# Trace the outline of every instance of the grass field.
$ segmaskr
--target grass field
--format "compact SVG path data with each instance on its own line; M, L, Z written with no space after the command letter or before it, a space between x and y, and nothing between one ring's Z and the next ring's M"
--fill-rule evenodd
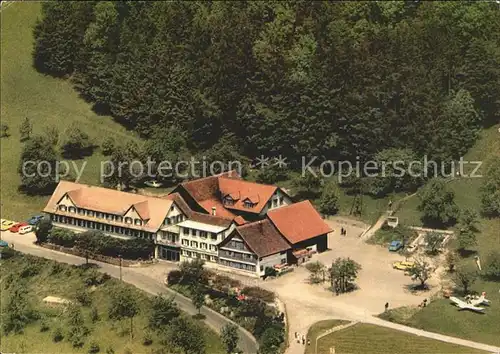
M1 174L1 217L19 220L40 212L47 200L47 197L30 197L17 192L20 181L17 171L22 145L19 139L19 125L28 116L33 124L33 134L42 133L47 126L55 126L59 131L60 137L64 135L64 130L71 124L75 124L88 133L94 143L100 144L104 137L113 136L118 141L138 138L109 117L99 116L91 110L91 106L79 97L68 80L54 78L40 74L32 67L33 27L40 12L41 2L18 2L1 11L1 123L9 126L10 136L0 140ZM87 164L80 182L92 184L99 184L100 161L104 158L97 150L93 155L85 159ZM75 161L80 167L84 161Z
M149 314L149 296L132 286L128 286L136 298L140 308L140 312L134 319L134 338L131 342L128 332L129 321L119 322L109 320L107 313L110 301L109 295L118 284L119 280L111 279L98 286L91 293L92 305L97 308L100 318L96 323L92 323L90 316L90 307L81 307L85 320L85 324L91 331L82 348L75 348L66 340L56 343L52 339L54 330L59 327L65 333L66 317L60 305L50 307L41 301L45 296L57 296L74 301L76 292L84 285L83 280L90 270L30 256L23 256L19 254L13 258L2 261L1 285L2 315L12 287L9 282L18 282L24 279L28 285L28 297L34 309L41 314L48 320L49 330L45 332L40 331L41 324L40 320L28 326L24 334L16 335L1 335L0 348L1 353L87 353L91 342L96 342L104 354L109 347L113 348L115 353L136 353L150 353L165 346L160 345L158 334L152 333L153 343L149 346L142 345ZM205 335L207 346L207 353L220 354L224 353L221 342L215 332L208 328L204 328L203 332L197 335ZM30 265L38 270L38 274L22 278L18 276Z
M438 341L391 329L368 324L358 324L330 334L318 340L318 354L330 354L330 348L334 347L337 354L343 353L358 354L363 354L367 353L374 354L398 354L402 353L409 354L450 353L456 354L463 353L471 354L484 352L461 346ZM306 349L305 354L315 354L313 341ZM315 324L326 329L324 323Z

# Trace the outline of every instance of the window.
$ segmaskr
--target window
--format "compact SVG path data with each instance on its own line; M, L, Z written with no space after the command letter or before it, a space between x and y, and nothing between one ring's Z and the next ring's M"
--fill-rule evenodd
M272 207L272 201L268 201L267 205L269 209L270 208Z
M198 248L198 242L194 241L191 241L191 247L196 248Z
M282 197L278 197L278 205L282 205L284 202L284 198Z
M189 246L189 241L184 239L182 241L182 245L187 246Z
M234 201L232 197L231 196L227 196L223 199L223 203L227 205L234 205Z
M197 230L193 229L191 229L191 234L192 236L196 236L197 232Z
M165 218L164 223L164 225L170 225L171 221L170 223L170 218L166 217L168 218Z
M207 249L207 244L205 243L201 243L200 246L202 249Z
M118 216L117 219L118 222L123 222L123 217L122 216Z
M286 263L286 259L284 258L282 259L281 260L281 264L285 264Z
M170 211L174 211L174 206L172 205L170 209Z
M183 234L185 235L189 235L189 233L190 229L188 228L183 228Z
M260 265L260 270L261 272L264 271L264 266L262 265Z
M181 222L183 219L183 215L177 215L176 218L176 222Z
M217 234L215 233L211 233L211 240L212 240L216 241L217 239Z
M135 219L135 225L142 225L142 220L138 219Z
M253 208L254 204L251 202L247 200L244 202L244 207L249 208Z
M130 217L125 217L125 223L130 224L132 223L132 218Z
M64 213L67 209L67 207L65 205L59 205L59 210L63 211Z
M207 238L207 232L205 231L200 231L200 237L205 238Z

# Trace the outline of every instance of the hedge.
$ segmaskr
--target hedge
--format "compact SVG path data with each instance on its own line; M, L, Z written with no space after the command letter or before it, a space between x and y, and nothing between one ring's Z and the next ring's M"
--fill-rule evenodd
M127 240L108 236L99 231L88 231L78 234L66 229L56 228L52 229L48 239L50 243L70 248L77 247L84 244L85 249L91 250L94 253L110 257L118 257L120 254L123 259L148 259L154 251L154 243L150 240L136 238Z

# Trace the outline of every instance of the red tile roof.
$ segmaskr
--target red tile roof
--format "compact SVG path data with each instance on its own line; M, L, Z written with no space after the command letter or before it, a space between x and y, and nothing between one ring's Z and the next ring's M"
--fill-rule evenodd
M190 216L189 219L190 220L206 224L224 227L228 227L232 224L233 218L225 218L218 216L214 216L209 214L205 214L192 211Z
M228 218L237 216L230 210L237 210L246 212L259 214L264 208L269 200L279 187L246 181L245 182L235 170L220 174L181 183L181 185L206 212L211 213L215 206L217 215ZM234 200L234 204L223 204L222 201L225 196L229 196ZM251 207L245 206L245 200L249 201L255 205Z
M308 239L331 232L331 228L327 225L313 206L308 200L271 210L267 214L268 217L280 232L292 245Z
M228 209L233 209L253 213L260 213L264 208L269 200L278 188L275 186L262 184L241 180L220 177L219 180L220 198L230 195L233 199L237 198L232 205L227 204L223 205ZM245 200L249 200L256 205L250 208L245 206Z
M236 228L236 231L255 254L260 257L264 257L290 249L290 245L285 240L274 226L269 220L263 220L251 223Z
M160 228L173 202L172 200L119 191L117 190L87 185L66 181L60 181L44 209L44 212L50 213L65 214L57 209L58 204L63 197L67 195L77 207L94 211L118 215L124 215L129 209L133 207L145 222L142 226L128 225L128 227L140 229L147 231L154 232ZM77 218L90 219L85 215L78 215Z
M179 193L174 193L167 195L162 197L162 198L174 201L179 209L189 218L192 212L189 206L188 205Z
M225 177L229 179L241 179L241 176L235 171L229 171L224 173L181 183L181 185L198 203L205 200L209 199L218 198L219 187L218 182L219 177Z

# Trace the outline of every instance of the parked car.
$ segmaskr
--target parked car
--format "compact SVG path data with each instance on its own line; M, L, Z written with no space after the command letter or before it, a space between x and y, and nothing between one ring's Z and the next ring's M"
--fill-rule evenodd
M398 240L395 240L391 242L388 248L390 250L388 251L396 252L403 248L403 244L402 241Z
M3 240L0 240L0 247L7 247L9 246L7 242Z
M31 225L26 225L19 228L19 234L25 234L33 231L33 226Z
M31 218L27 220L27 223L30 225L36 225L43 217L43 215L35 215L37 216L32 216Z
M415 264L414 262L406 261L398 261L393 263L393 268L399 270L403 270L405 271L415 266Z
M155 180L149 180L151 181L146 181L144 184L147 186L155 188L158 188L162 186L162 183L159 182Z
M9 231L15 233L19 232L20 228L24 226L29 226L29 224L25 222L21 222L23 223L19 223L15 224L9 228Z
M408 245L406 248L406 250L410 253L411 253L415 252L418 246L417 244L410 244L412 245Z
M1 232L2 231L6 231L9 230L12 226L16 224L14 221L6 220L2 220L0 227Z

